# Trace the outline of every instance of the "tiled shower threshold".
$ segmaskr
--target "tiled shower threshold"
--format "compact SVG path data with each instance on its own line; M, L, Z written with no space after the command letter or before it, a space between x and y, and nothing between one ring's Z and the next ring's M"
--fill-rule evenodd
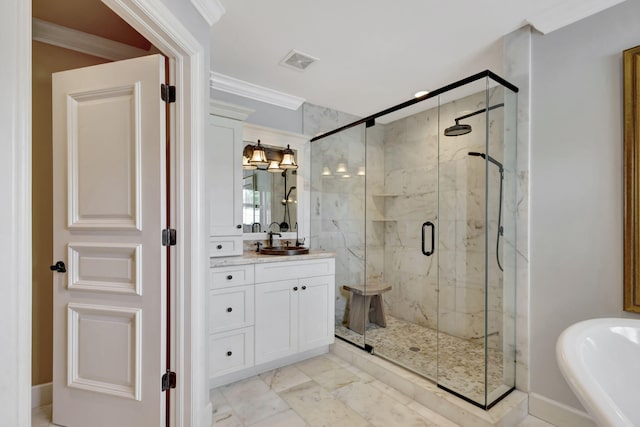
M490 409L486 411L440 388L431 381L383 358L368 353L353 345L341 340L337 340L331 349L334 354L391 387L399 391L430 409L460 425L465 425L481 427L498 427L515 426L519 424L526 418L528 411L528 403L527 394L514 390Z

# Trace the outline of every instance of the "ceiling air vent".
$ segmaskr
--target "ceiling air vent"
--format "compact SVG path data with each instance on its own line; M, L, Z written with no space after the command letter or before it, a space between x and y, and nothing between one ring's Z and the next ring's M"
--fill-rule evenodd
M306 54L299 52L294 49L290 51L280 63L282 65L286 67L292 68L299 71L303 71L318 59Z

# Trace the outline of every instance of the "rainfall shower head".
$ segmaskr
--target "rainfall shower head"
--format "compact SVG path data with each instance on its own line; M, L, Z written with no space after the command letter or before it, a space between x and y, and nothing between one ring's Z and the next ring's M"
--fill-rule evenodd
M496 108L503 107L505 103L501 103L489 107L481 109L477 111L455 118L455 125L449 127L444 130L444 136L457 136L464 135L470 133L472 129L471 125L465 124L460 124L459 121L494 109Z
M444 130L444 135L447 136L457 136L464 135L469 133L473 130L472 129L471 125L465 124L460 124L456 118L456 122L455 125L449 127Z

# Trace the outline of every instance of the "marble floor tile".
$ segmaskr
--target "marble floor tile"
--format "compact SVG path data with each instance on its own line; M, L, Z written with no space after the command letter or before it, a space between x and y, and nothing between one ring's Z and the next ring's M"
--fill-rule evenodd
M250 425L284 411L290 409L285 401L267 386L259 377L253 377L224 387L220 390L223 395L233 410L233 413L246 425Z
M340 388L360 380L358 376L346 369L342 368L336 368L317 375L313 376L313 380L326 389L330 391Z
M425 407L399 391L375 379L355 366L342 361L333 354L327 354L211 390L210 397L213 409L213 427L369 427L373 426L396 427L414 426L439 427L474 427L461 426ZM32 409L32 427L50 427L51 405ZM517 427L551 427L555 426L530 416Z
M312 379L295 366L287 366L281 368L275 369L259 375L262 381L266 383L269 388L276 392L280 392L306 382Z
M259 422L250 426L252 427L306 427L307 425L303 419L295 412L292 410L286 410L288 411L281 412L273 416Z
M334 393L336 397L363 417L367 422L376 427L399 426L409 426L438 427L438 424L422 416L405 405L390 397L383 392L369 385L360 383L354 383L340 389Z
M314 381L308 382L287 390L281 394L294 411L300 415L310 427L334 427L332 426L366 427L369 425L366 420L353 410L337 399L328 391Z

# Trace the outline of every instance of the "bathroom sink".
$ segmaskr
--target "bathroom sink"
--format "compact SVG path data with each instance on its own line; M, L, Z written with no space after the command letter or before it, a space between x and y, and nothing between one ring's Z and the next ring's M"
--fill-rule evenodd
M556 356L561 372L576 395L599 427L625 427L640 426L640 408L637 388L640 383L640 319L603 318L583 321L570 326L560 335L556 347Z
M275 246L273 247L264 247L260 249L259 253L266 255L295 255L308 254L310 249L300 246Z

